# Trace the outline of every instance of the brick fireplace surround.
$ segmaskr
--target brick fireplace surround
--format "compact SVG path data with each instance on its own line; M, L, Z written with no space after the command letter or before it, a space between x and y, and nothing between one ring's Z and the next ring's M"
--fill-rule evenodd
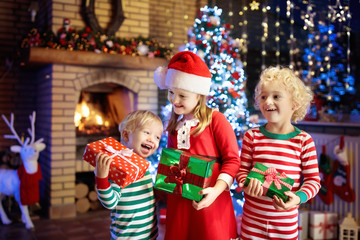
M44 135L47 140L47 150L40 162L44 165L50 164L50 170L44 170L45 166L42 166L45 180L51 176L51 180L45 181L43 192L47 192L50 202L45 205L50 205L49 214L50 218L59 218L73 216L77 213L74 204L76 173L81 172L93 171L93 167L83 160L76 157L76 133L74 123L74 111L82 89L98 84L105 83L110 83L125 87L133 93L135 97L134 102L134 109L147 109L157 113L158 105L157 88L153 81L153 74L152 63L149 67L145 62L142 69L121 69L109 67L97 66L86 66L86 63L78 63L78 65L53 63L41 70L37 77L39 82L38 87L38 96L42 96L38 101L40 106L37 114L39 121L44 123L43 127L37 129L37 136L39 137ZM166 61L162 60L165 65Z

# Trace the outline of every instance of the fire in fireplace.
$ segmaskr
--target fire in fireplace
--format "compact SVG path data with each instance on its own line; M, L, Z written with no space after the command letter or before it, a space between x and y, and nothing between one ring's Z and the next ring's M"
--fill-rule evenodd
M82 91L81 96L79 102L76 107L74 118L75 127L76 127L77 136L86 135L95 135L99 134L104 135L109 135L114 128L116 124L111 114L108 110L107 99L107 93L94 93Z
M125 116L128 113L134 109L134 95L131 91L124 87L116 84L106 83L94 85L82 90L75 110L74 119L74 124L76 128L77 157L81 158L84 149L86 144L103 138L111 136L117 139L119 138L118 125Z

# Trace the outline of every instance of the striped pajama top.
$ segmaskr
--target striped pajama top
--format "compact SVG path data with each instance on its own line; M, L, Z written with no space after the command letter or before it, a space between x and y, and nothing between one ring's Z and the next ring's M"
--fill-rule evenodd
M320 181L316 151L313 139L309 134L295 127L295 131L289 134L274 134L267 131L264 126L253 128L246 132L243 140L241 152L241 165L238 173L236 179L238 183L243 183L246 177L252 168L257 162L269 167L274 167L279 173L283 172L289 177L295 180L292 190L300 197L302 203L314 197L320 189ZM245 194L245 203L242 214L263 220L286 221L297 221L298 211L296 207L287 211L277 211L273 206L272 199L266 196L255 198Z
M147 170L144 177L129 185L122 189L115 183L110 180L111 185L104 189L100 189L102 184L97 185L97 190L98 198L104 207L111 210L111 220L112 220L110 228L111 235L111 239L156 239L158 233L156 212L152 178L150 173Z

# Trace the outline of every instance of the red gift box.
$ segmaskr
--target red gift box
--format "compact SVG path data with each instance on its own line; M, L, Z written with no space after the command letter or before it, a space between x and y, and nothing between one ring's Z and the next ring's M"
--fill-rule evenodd
M83 155L83 159L88 162L95 167L96 165L96 155L101 152L106 154L114 159L110 166L109 177L112 181L116 183L123 188L143 177L145 173L149 166L149 162L123 145L111 137L110 137L91 143L87 144L85 151Z

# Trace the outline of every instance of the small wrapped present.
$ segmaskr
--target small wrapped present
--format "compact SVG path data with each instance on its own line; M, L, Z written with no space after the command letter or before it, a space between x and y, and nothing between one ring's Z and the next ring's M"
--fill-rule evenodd
M149 162L123 145L111 137L110 137L91 143L87 144L85 151L83 155L83 159L88 162L95 167L96 165L96 156L99 152L104 153L108 155L114 159L110 166L109 177L112 181L116 183L123 188L143 177L145 173L149 166Z
M209 186L215 160L213 159L198 155L194 155L190 153L175 149L167 148L163 148L157 172L157 175L154 187L157 189L171 193L182 195L182 197L192 200L199 201L201 200L203 196L198 194L199 191Z
M307 210L299 210L298 219L298 239L300 240L304 240L308 239L308 233L309 227L308 229L309 221L309 211Z
M331 212L315 211L310 211L309 215L310 225L309 236L310 234L311 239L316 240L325 239L323 240L330 239L337 239L338 214L336 213Z
M283 192L290 191L294 183L294 180L288 177L287 177L285 173L278 173L275 168L271 167L269 168L257 162L246 178L243 185L247 186L251 178L256 178L262 182L262 186L264 190L264 195L265 195L271 198L275 195L281 199L286 202L288 198Z

